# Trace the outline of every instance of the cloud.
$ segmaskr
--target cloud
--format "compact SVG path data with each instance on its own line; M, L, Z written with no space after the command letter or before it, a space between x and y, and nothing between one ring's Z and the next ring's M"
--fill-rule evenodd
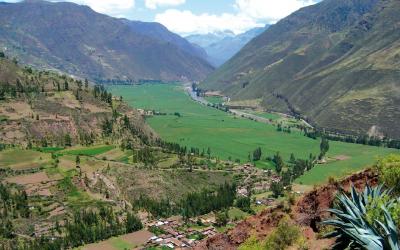
M157 7L174 6L185 4L186 0L145 0L145 4L147 8L152 9L156 9Z
M316 0L236 0L236 2L234 5L238 12L242 14L258 20L265 20L272 23L276 22L284 17L301 8L315 3L318 1Z
M262 24L258 23L253 19L243 15L238 15L225 13L220 15L211 15L206 13L199 15L195 15L190 11L186 10L182 11L173 9L169 9L164 12L155 16L155 21L161 23L167 27L172 31L181 34L185 35L193 33L202 34L218 31L230 30L238 34L243 32L251 28L258 26L262 26Z
M199 14L195 14L188 10L182 10L170 9L156 15L155 20L156 22L160 22L172 31L183 35L194 34L192 33L201 34L219 31L230 30L237 34L242 33L252 28L263 26L267 23L274 23L295 11L303 7L319 2L321 0L236 0L233 5L236 10L236 13L224 13L217 15L212 15L207 13Z

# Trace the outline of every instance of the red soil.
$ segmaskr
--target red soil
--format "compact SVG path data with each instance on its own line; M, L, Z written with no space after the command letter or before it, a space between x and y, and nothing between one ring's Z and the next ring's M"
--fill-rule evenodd
M332 240L320 239L317 238L318 228L318 223L322 221L330 215L326 211L332 204L339 189L349 190L352 183L358 189L362 189L368 181L373 186L377 184L377 175L368 169L367 171L355 174L339 182L331 183L315 189L301 197L298 201L292 208L292 212L289 214L293 221L302 228L303 235L307 238L310 250L322 249L330 246L333 242ZM252 216L241 222L237 226L226 233L217 235L201 242L195 249L226 250L237 249L239 245L243 243L252 234L256 235L258 239L263 239L276 227L279 222L287 213L283 212L281 207L267 209L256 216Z

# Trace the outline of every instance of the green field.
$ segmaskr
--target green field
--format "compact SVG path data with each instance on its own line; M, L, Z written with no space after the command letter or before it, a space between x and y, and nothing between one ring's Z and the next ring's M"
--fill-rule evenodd
M64 150L59 153L71 155L76 155L95 156L107 152L115 148L115 146L111 145L99 145L101 146L82 147L77 148L73 149Z
M0 152L0 168L9 168L16 170L36 168L42 167L50 162L50 155L36 151L32 150L24 150L15 148L13 149L9 149Z
M216 104L220 104L224 102L222 97L214 96L207 96L209 97L204 97L204 99L211 103Z
M274 126L236 117L222 111L201 105L193 101L185 93L182 87L177 85L152 84L150 85L122 86L113 86L109 89L117 96L123 96L124 100L134 107L158 111L169 114L165 116L155 116L147 120L150 125L164 140L178 143L182 145L191 146L206 150L209 146L213 155L225 159L231 158L232 160L239 159L243 162L248 160L248 154L258 147L262 148L263 158L274 155L278 151L288 160L292 152L299 158L307 158L310 153L317 155L319 151L319 141L307 138L295 130L290 134L278 132ZM390 149L335 142L331 142L330 150L328 154L330 157L345 156L345 160L336 161L323 165L318 166L297 181L306 184L316 184L326 181L329 176L339 177L351 172L357 171L373 163L376 157L399 151ZM261 162L260 165L271 166L270 162ZM172 114L179 111L181 118Z

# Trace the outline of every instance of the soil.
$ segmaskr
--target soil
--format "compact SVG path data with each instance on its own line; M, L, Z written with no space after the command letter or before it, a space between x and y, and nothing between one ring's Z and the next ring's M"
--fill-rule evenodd
M90 244L82 248L85 250L115 250L115 248L107 241L102 241L104 242Z
M21 176L11 177L6 179L7 182L19 184L19 185L38 184L43 182L47 182L51 181L46 174L47 173L42 172L38 172L33 174Z
M146 243L154 234L151 233L145 230L141 230L141 231L136 232L125 235L121 237L123 240L137 246L138 245L142 245Z
M293 221L302 228L303 235L307 238L310 250L317 250L327 248L333 244L333 240L322 239L318 239L319 223L330 216L326 211L332 204L339 189L349 190L352 184L359 190L363 188L367 182L373 186L377 184L378 178L377 174L370 170L365 171L355 174L339 182L331 183L315 189L301 197L292 208L292 212L289 214ZM237 226L226 233L216 235L201 242L195 249L225 250L236 249L251 235L255 235L258 239L263 240L278 224L282 217L287 215L280 206L274 208L270 208L237 224Z

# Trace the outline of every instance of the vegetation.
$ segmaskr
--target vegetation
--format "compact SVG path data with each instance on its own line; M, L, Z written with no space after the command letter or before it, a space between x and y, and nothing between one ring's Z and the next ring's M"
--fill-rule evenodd
M320 146L318 141L304 136L304 133L294 129L290 134L277 132L274 126L234 117L225 112L200 105L190 100L179 86L171 84L172 85L151 84L153 85L127 86L111 86L109 91L118 96L122 95L124 100L133 106L148 110L155 110L168 115L162 116L154 116L147 119L151 127L166 141L177 143L188 148L195 147L205 152L210 148L211 156L223 159L237 159L243 162L247 161L250 153L251 157L256 148L261 147L263 157L256 162L256 166L267 166L267 168L274 169L274 164L264 158L268 155L272 156L279 151L284 162L288 161L293 152L299 159L307 159L310 154L319 155L320 151ZM327 164L317 165L309 171L304 172L304 175L295 182L310 185L324 183L330 176L341 177L364 168L373 161L376 156L383 156L397 151L389 149L334 141L330 141L327 157L346 156L343 160L328 160ZM172 114L177 111L182 115L179 119Z
M326 225L334 226L335 230L326 237L337 237L336 249L342 249L348 248L353 249L367 249L371 250L382 249L399 249L399 225L396 225L391 215L388 211L388 207L393 205L396 201L392 199L386 201L381 198L391 194L387 191L383 191L383 185L372 188L367 185L363 193L358 193L353 186L350 199L345 193L338 194L338 198L337 208L329 210L336 218L322 222ZM371 221L371 216L377 213L379 215ZM383 220L378 220L382 218L383 216Z
M379 127L379 131L374 136L386 135L395 139L400 138L400 131L392 124L398 124L400 117L395 91L398 87L396 69L399 63L395 60L399 48L396 37L388 35L396 31L395 25L400 19L394 14L400 10L400 3L396 1L345 1L326 0L298 11L294 14L282 19L279 23L251 41L228 63L214 71L200 86L205 89L221 91L233 100L248 100L260 99L263 107L282 112L288 112L308 118L310 122L333 132L345 132L349 134L365 134L375 127ZM368 28L363 32L359 31L362 22L366 16L375 17L368 20ZM300 30L305 35L305 39L297 41ZM325 47L319 46L328 40L332 42ZM338 8L347 10L338 13ZM338 39L330 40L333 36ZM379 11L382 7L386 11ZM374 64L371 71L370 64ZM376 37L382 38L379 42ZM352 44L344 47L343 44ZM366 51L375 51L372 54ZM384 110L383 114L378 110Z
M375 169L378 171L379 175L380 181L389 187L394 189L395 193L400 194L400 155L391 155L386 157L379 160L375 166Z
M241 245L240 244L239 250L257 250L268 249L284 250L291 246L296 245L299 249L303 249L303 245L301 241L301 233L300 228L295 225L291 222L289 218L285 217L279 222L279 224L276 229L268 235L266 239L262 241L258 241L254 235L249 238Z
M215 190L209 190L205 189L199 192L193 192L188 194L175 204L168 199L163 199L155 200L143 195L138 200L134 202L136 208L142 208L148 210L154 217L168 217L172 215L178 214L182 215L186 219L196 216L206 214L212 211L218 211L223 209L227 209L233 205L236 197L236 186L225 183L225 185L221 185Z

